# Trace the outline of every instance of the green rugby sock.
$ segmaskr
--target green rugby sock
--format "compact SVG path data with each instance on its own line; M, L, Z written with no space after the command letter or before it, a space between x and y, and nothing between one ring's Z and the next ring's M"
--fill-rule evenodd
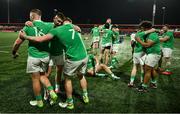
M68 103L73 103L73 98L71 97L69 98L67 98L66 101Z
M141 73L141 76L140 79L142 83L144 78L144 73Z
M148 87L147 84L142 84L143 87L146 88Z
M135 77L136 76L131 76L130 81L130 83L134 83Z
M83 95L86 96L88 95L87 89L83 89Z
M36 96L36 100L38 101L42 100L42 96L41 95L37 95L39 96Z
M47 89L49 91L53 90L53 86L48 86Z

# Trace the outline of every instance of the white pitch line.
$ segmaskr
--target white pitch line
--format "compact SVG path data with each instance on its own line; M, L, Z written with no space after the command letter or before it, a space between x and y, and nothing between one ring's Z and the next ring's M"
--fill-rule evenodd
M0 48L6 48L14 46L12 45L10 46L0 46Z
M0 53L9 53L9 51L0 51Z
M14 46L12 45L8 46L0 46L0 49L5 48L12 48ZM27 45L21 45L21 47L25 47Z

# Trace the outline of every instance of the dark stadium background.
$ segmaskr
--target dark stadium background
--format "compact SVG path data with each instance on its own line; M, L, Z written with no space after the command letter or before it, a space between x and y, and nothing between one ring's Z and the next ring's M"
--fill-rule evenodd
M53 15L53 11L54 9L58 9L62 11L66 15L71 18L74 22L75 23L87 24L98 23L104 23L105 19L109 17L113 19L113 23L126 24L136 24L143 20L151 20L152 18L152 9L154 0L10 0L10 22L15 23L23 23L27 20L28 20L29 15L29 11L33 8L38 8L42 10L43 14L43 20L47 21L51 21ZM165 14L165 23L171 24L175 25L180 24L180 17L179 13L180 9L179 4L180 4L180 0L156 0L157 2L157 7L155 20L155 24L162 24L162 18L163 12L162 7L166 7ZM7 0L0 0L0 23L7 23Z

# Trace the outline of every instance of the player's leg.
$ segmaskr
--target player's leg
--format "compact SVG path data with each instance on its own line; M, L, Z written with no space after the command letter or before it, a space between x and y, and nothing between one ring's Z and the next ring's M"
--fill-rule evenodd
M163 53L161 49L161 57L158 63L158 71L161 72L165 70L162 68L163 58Z
M87 69L87 72L88 76L94 76L94 72L93 68L89 68L91 69Z
M128 83L128 87L134 87L134 81L136 76L137 70L137 64L134 64L131 72L130 82Z
M144 77L144 65L140 65L141 72L140 81L142 83L143 83Z
M40 79L40 75L37 71L37 73L32 73L32 81L33 91L36 98L37 104L35 104L39 107L43 107L43 103L41 93L41 88ZM32 102L34 101L30 101L30 105L31 103Z
M163 53L165 68L165 72L163 72L163 74L167 74L168 75L172 74L172 72L170 72L171 60L170 59L172 55L172 49L168 48L163 48Z
M43 107L43 103L41 94L41 90L40 77L40 72L39 74L40 69L39 64L40 64L40 60L37 58L35 58L28 56L27 63L27 67L26 72L31 74L32 82L33 91L36 98L36 100L34 101L30 101L30 104L33 106Z
M72 82L70 78L66 75L64 73L65 81L65 86L66 98L67 96L66 102L67 106L65 106L69 109L73 109L74 107L74 105L72 95L73 90L72 86Z
M53 88L53 87L50 82L48 78L47 77L45 71L46 73L47 68L49 65L48 66L49 61L49 57L44 57L46 58L42 58L41 61L41 71L40 76L41 74L40 79L41 83L45 86L43 87L47 87L46 88L49 92L51 98L55 103L57 99L57 96Z
M142 86L143 87L139 89L139 91L144 92L148 91L147 90L148 83L150 79L153 75L154 74L154 77L156 77L156 75L154 73L157 73L155 72L154 72L155 66L158 65L158 62L160 58L160 55L154 54L148 54L145 61L145 73L144 80Z
M49 62L48 67L46 74L46 77L49 78L51 74L52 70L52 69L54 65L52 58L51 58ZM48 100L49 96L49 92L45 86L44 88L44 100Z
M140 64L140 58L142 57L142 53L133 53L133 67L131 72L130 81L128 84L128 87L134 87L134 81L137 73L137 69Z
M105 64L100 64L100 65L96 66L96 72L98 73L99 71L104 70L110 77L114 79L120 79L121 78L114 75L114 73L111 71L110 68L107 67ZM98 75L98 74L97 75Z
M158 74L157 69L153 68L152 75L152 77L150 85L151 88L155 88L156 90L157 86L157 80Z
M67 61L66 59L64 63L63 74L65 79L65 83L64 87L65 85L65 89L66 97L67 97L65 102L60 102L59 105L60 107L70 109L74 109L74 103L72 95L73 89L72 90L73 86L72 88L72 82L71 78L74 76L77 69L79 65L80 64L75 61L71 61L67 59Z
M99 60L102 64L103 63L103 59L105 48L103 47L101 47L99 58Z
M94 45L94 52L93 50L94 54L98 54L99 41L96 41Z
M145 65L145 71L144 80L142 86L141 85L138 89L139 92L147 92L148 83L151 78L151 73L152 75L153 68L147 65Z
M83 100L85 103L89 103L89 101L87 89L87 83L86 79L82 73L78 73L78 77L80 82L80 86L81 86L83 93L82 91L83 95L82 93Z
M109 47L108 49L105 49L105 65L108 65L110 52L110 51Z
M53 100L53 105L55 103L58 97L55 92L52 85L51 84L49 80L46 76L44 72L41 72L40 80L41 82L48 91L50 95L52 102Z
M86 71L87 66L88 58L84 58L86 59L82 60L80 65L77 66L79 66L77 70L77 74L79 79L81 88L83 92L82 91L82 96L84 103L89 103L89 99L87 89L87 81L85 77L84 76L84 75Z
M60 92L60 86L62 74L63 69L63 65L58 65L56 66L56 70L55 83L56 83L55 86L55 92L58 93Z

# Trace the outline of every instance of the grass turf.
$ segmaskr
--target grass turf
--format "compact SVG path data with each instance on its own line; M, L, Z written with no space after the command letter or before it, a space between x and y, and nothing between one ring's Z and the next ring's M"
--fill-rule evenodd
M131 49L129 44L128 36L125 40L124 44L121 45L121 49L118 55L119 65L117 69L113 70L115 74L121 77L121 80L115 81L105 78L91 77L87 77L88 85L88 89L90 100L90 104L84 104L80 98L81 92L79 88L79 84L78 79L73 79L74 97L75 109L71 110L63 109L58 106L58 104L51 106L46 102L45 105L42 109L37 108L29 105L29 101L33 99L33 93L32 89L31 78L25 71L26 67L27 51L27 42L23 44L19 51L20 55L17 59L12 59L11 54L11 50L13 43L17 36L17 33L4 33L0 32L0 95L0 113L25 112L31 113L36 112L45 112L58 113L67 112L69 113L73 112L83 113L87 112L91 113L96 112L111 112L115 113L122 112L128 113L137 112L142 112L146 113L151 112L180 112L180 74L180 45L180 39L175 39L175 48L173 53L172 62L172 67L173 75L169 76L160 75L158 79L158 89L149 89L150 91L144 94L138 93L135 89L131 89L126 86L129 80L132 63L130 60L131 56ZM60 95L58 101L64 101L65 95ZM50 78L50 79L54 86L54 79L55 71ZM90 40L84 40L87 47L90 45ZM136 82L138 85L138 81L136 78ZM83 37L88 37L87 35ZM139 79L139 76L136 77Z

